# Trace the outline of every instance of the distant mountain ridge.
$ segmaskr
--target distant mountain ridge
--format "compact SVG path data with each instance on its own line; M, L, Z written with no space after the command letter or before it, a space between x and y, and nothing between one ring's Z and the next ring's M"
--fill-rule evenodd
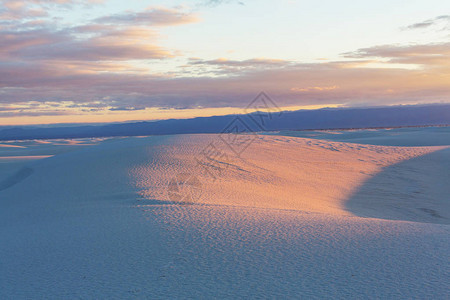
M450 125L450 102L449 104L410 106L378 107L374 108L342 108L290 111L265 115L263 127L259 122L260 116L256 113L241 115L229 115L223 116L201 117L190 119L174 119L157 121L96 125L87 125L59 127L44 127L40 128L27 126L0 129L0 140L50 139L125 136L159 135L197 133L215 133L236 131L289 130L326 129L415 126L428 125Z

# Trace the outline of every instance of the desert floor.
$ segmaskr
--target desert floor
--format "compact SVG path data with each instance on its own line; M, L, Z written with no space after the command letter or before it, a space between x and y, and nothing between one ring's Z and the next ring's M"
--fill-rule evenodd
M0 142L0 299L200 298L336 298L448 299L450 287L450 128L426 128L378 130L257 133L246 135L183 135L92 139Z

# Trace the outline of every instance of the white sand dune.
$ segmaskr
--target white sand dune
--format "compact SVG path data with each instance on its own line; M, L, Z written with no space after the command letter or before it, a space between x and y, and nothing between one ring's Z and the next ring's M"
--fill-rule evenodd
M104 140L95 138L96 139L80 139L58 140L34 140L10 141L0 144L0 182L7 180L22 169L28 167L28 163L33 160L39 160L51 157L52 156L80 149L84 147L94 145Z
M17 145L5 144L0 144L0 148L25 148L27 147Z
M365 144L391 146L442 146L449 145L450 141L450 126L438 126L436 127L419 127L397 128L375 129L332 130L321 130L313 131L309 130L301 131L295 131L287 130L276 132L267 132L263 134L300 137L343 142Z
M50 155L30 155L28 156L0 156L0 162L4 162L29 160L35 160L47 158L52 156Z
M141 165L133 170L135 179L145 198L161 200L167 199L167 182L179 172L192 173L202 182L202 195L196 202L214 205L244 206L264 208L289 209L343 215L351 215L345 205L350 196L370 178L379 173L386 167L447 148L445 146L433 147L387 147L367 145L360 145L287 137L261 136L252 141L250 151L244 151L240 159L216 136L198 136L179 136L169 147L162 149L158 155L162 158L153 164ZM201 154L212 142L217 150L227 153L219 158ZM198 160L209 163L208 168L213 175L197 164ZM396 194L396 182L391 182L391 193ZM379 197L375 201L382 202L392 198ZM435 175L427 173L423 174L419 172L418 177ZM441 191L435 197L446 194ZM442 221L449 223L450 219L443 219ZM214 168L220 166L219 171ZM214 174L218 179L214 181ZM210 163L211 158L216 160Z
M60 151L52 157L26 163L26 174L19 170L3 179L3 188L0 192L0 299L33 298L57 299L66 298L246 298L423 298L444 299L448 296L450 228L448 224L448 176L449 152L446 146L422 147L393 147L362 145L280 136L256 136L239 159L218 135L180 135L169 136L111 139L69 151ZM172 178L181 178L180 174L196 179L194 205L173 202ZM211 154L211 143L220 154L206 159L205 152ZM427 165L441 164L441 170L427 169ZM410 182L422 184L418 190L411 188ZM394 203L400 191L401 203ZM192 190L185 186L181 193Z
M351 212L359 216L397 220L403 220L450 224L450 147L445 149L404 161L387 167L364 183L346 202L346 208Z

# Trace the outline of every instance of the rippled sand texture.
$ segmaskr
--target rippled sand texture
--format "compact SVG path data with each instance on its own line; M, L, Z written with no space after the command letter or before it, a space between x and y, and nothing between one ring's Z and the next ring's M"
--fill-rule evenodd
M1 157L25 157L0 161L0 299L10 299L187 298L395 298L448 299L450 238L449 215L449 148L445 146L401 147L368 145L294 137L252 135L249 139L231 139L242 143L230 147L230 137L215 135L180 135L100 140L2 142Z

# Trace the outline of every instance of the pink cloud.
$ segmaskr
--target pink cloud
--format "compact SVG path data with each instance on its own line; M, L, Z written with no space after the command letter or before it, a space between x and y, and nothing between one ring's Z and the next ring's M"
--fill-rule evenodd
M4 8L2 10L0 6L0 19L5 20L11 20L22 21L26 19L33 19L48 16L47 10L49 7L60 6L64 6L85 5L85 6L97 4L103 2L100 0L34 0L3 0L1 4Z
M344 53L344 56L350 58L385 58L392 63L415 64L419 64L431 67L450 66L450 42L445 43L440 43L416 45L408 45L404 46L394 45L385 45L359 49L353 52Z
M161 59L175 56L175 52L160 47L157 40L159 35L154 26L161 26L178 25L198 21L196 16L177 9L159 8L149 8L144 11L108 16L94 20L86 25L56 29L60 27L42 20L32 20L25 22L19 20L0 28L0 58L9 61L62 61L115 61ZM78 2L66 0L52 1L27 0L20 3L9 1L5 2L10 8L8 14L13 10L17 10L17 16L22 19L25 13L30 14L31 11L27 4L50 4L71 5Z
M177 9L168 8L160 7L150 7L143 11L137 12L127 12L98 18L94 20L95 23L124 24L143 25L160 26L169 26L193 23L198 22L199 18L195 14L186 13Z

